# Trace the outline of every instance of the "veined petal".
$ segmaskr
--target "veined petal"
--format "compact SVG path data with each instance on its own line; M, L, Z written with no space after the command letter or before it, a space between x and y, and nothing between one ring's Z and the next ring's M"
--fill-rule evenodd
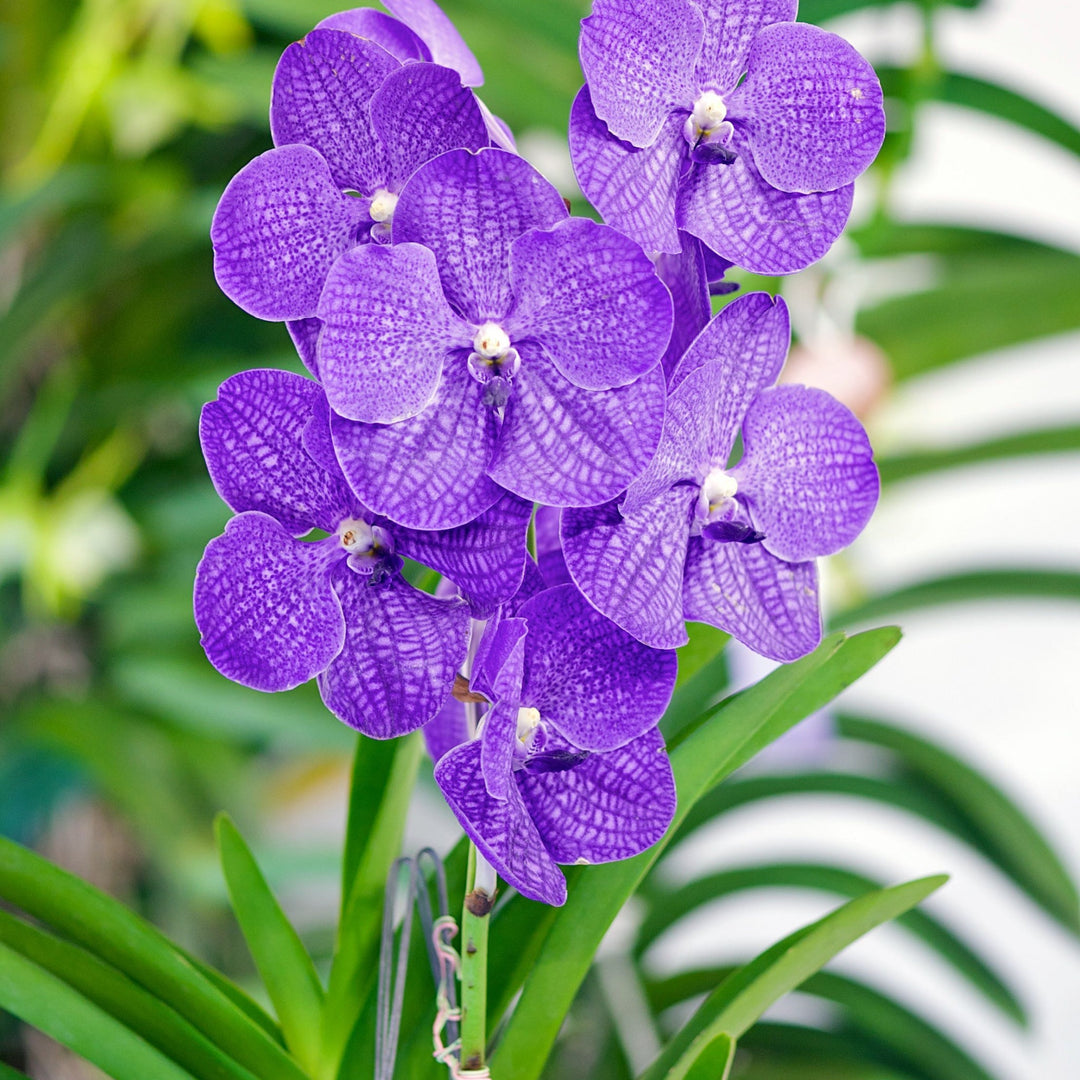
M315 29L331 29L347 32L369 40L380 46L401 63L412 60L419 61L431 61L431 53L427 46L417 34L399 19L375 9L362 7L333 14L317 23Z
M367 196L382 180L378 147L372 131L367 107L371 97L389 74L400 66L398 61L376 43L336 29L315 29L285 50L274 73L270 112L270 126L275 145L304 144L317 150L328 162L334 181L340 189L354 189Z
M354 244L354 235L362 210L358 201L340 193L321 154L307 146L293 145L270 150L249 162L228 184L216 209L211 227L215 277L223 292L249 315L272 321L303 319L314 314L325 279L335 259Z
M531 772L526 769L515 774L523 801L550 855L558 863L600 863L629 858L652 846L665 834L676 809L675 783L662 736L655 728L621 748L605 753L594 753L570 770L551 773Z
M744 127L758 172L774 188L791 192L830 191L850 183L868 167L880 149L886 130L881 88L872 67L845 39L812 25L791 22L768 27L756 37L750 52L748 77L728 99L728 118Z
M355 502L338 468L328 472L309 456L303 445L303 433L323 393L316 383L286 371L262 369L242 372L226 380L219 389L217 399L204 405L200 420L200 439L210 475L218 494L236 512L261 511L273 517L292 535L303 536L316 526L332 533L342 519L350 515Z
M480 737L481 747L481 769L488 794L494 799L506 799L513 784L512 772L514 743L516 736L518 708L517 699L498 701L485 713ZM520 644L516 651L520 656L522 649Z
M472 741L449 751L435 766L434 775L451 809L466 832L501 878L530 899L558 906L566 900L566 881L549 854L523 802L516 784L511 784L506 799L495 799L487 792L481 769L481 747L479 741Z
M690 486L680 486L661 493L635 512L624 517L615 503L593 508L564 510L562 527L563 549L571 577L591 604L636 639L654 648L674 649L688 641L682 614L682 583L690 526L690 515L698 492Z
M468 724L463 704L452 697L441 708L438 714L423 727L423 734L428 752L434 762L438 762L443 755L469 739Z
M646 4L629 0L593 0L592 14L582 20L579 49L581 63L596 112L615 136L643 148L653 143L672 108L690 109L695 97L693 71L703 40L703 20L698 8L687 0L651 0Z
M499 618L489 622L484 632L475 656L470 684L471 689L483 694L491 700L508 699L513 700L516 709L521 689L523 654L523 640L528 632L524 618Z
M505 326L512 340L527 336L539 342L562 375L577 386L594 391L627 385L652 368L659 361L671 336L671 297L651 262L637 243L610 227L582 218L571 218L548 230L531 230L512 243L510 271L515 307Z
M676 366L689 345L711 319L711 307L702 244L695 238L685 234L681 237L682 251L676 254L661 253L656 260L657 273L671 295L673 303L673 332L661 362L669 383Z
M527 555L526 540L532 508L531 504L505 492L476 519L453 529L434 531L394 528L394 536L398 551L438 571L456 584L469 604L474 618L487 619L497 606L509 600L521 585Z
M434 252L446 298L470 321L477 324L503 318L512 305L509 269L510 244L531 228L550 228L569 216L557 190L521 157L499 149L488 148L474 154L464 149L447 152L418 168L400 195L393 219L393 238L395 245L410 241L425 245Z
M536 347L528 343L519 347L522 359L507 406L496 453L488 474L499 484L525 498L553 506L600 504L620 493L643 470L659 442L664 412L664 377L659 365L628 386L602 391L584 390L567 381Z
M703 89L710 89L722 93L732 90L747 67L747 60L753 41L763 27L776 22L789 22L796 19L798 0L699 0L705 24L704 41L696 67L696 83Z
M521 705L537 708L542 718L578 749L604 751L625 745L659 723L673 691L677 666L674 652L649 648L637 641L590 605L574 585L562 585L539 594L523 604L520 614L528 623Z
M370 245L355 248L336 262L327 279L317 313L324 324L318 340L317 357L318 371L332 409L343 417L366 423L392 423L415 416L427 408L436 392L447 350L468 342L467 329L444 300L433 253L415 243L390 246Z
M429 530L454 528L471 521L493 505L504 492L485 472L494 454L497 435L497 418L491 408L482 403L484 388L470 376L464 363L449 363L430 406L417 417L394 424L362 424L333 414L330 425L338 459L353 491L365 506L408 528Z
M781 561L760 544L718 543L697 537L690 540L684 580L683 601L685 618L719 627L761 655L783 662L794 660L812 651L821 641L821 620L818 602L816 565L812 561L793 563Z
M679 252L680 244L675 214L680 169L686 154L686 144L682 131L685 116L680 114L669 117L648 147L639 149L611 134L594 112L587 87L582 87L574 101L570 114L569 144L576 177L583 192L607 222L635 240L647 251Z
M460 76L462 84L466 86L479 86L483 84L483 74L478 62L451 21L432 0L389 0L385 5L390 12L414 31L427 46L435 63L454 69Z
M680 185L676 216L679 226L699 238L718 255L747 270L766 275L788 274L801 270L825 255L846 224L853 198L850 185L826 193L796 194L781 191L767 183L757 170L744 135L737 128L732 141L737 157L730 165L696 165Z
M386 739L409 733L433 719L450 698L455 677L466 656L470 621L467 606L460 600L435 598L418 590L397 575L377 585L342 562L332 581L345 619L346 631L345 644L338 656L319 677L319 689L328 708L344 722L373 738Z
M762 392L752 403L743 424L744 455L733 473L751 509L754 526L765 533L764 545L771 553L791 563L834 553L852 542L869 521L879 496L879 479L868 437L860 422L848 409L823 390L787 385Z
M295 320L286 321L286 328L302 362L309 372L317 379L317 345L318 337L322 324L316 316Z
M381 142L388 186L398 193L419 166L444 152L458 148L478 150L488 144L488 133L484 118L473 92L462 85L458 73L448 67L425 63L411 63L388 76L370 100L371 123Z
M346 632L341 610L330 581L331 568L343 553L333 542L307 543L293 539L275 519L258 512L245 512L229 520L225 533L210 542L195 574L194 616L208 660L226 677L259 691L280 691L299 686L326 668L342 648Z
M534 533L537 566L544 586L549 587L571 582L571 577L565 562L560 533L562 508L541 506L537 508L534 519Z

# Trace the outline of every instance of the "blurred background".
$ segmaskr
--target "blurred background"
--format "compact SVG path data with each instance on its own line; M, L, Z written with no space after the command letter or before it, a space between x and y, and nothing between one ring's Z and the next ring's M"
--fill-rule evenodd
M966 961L914 926L885 928L846 952L827 978L781 1004L736 1066L748 1078L1073 1080L1080 1072L1080 951L1071 878L1080 873L1080 682L1080 83L1074 58L1080 15L1061 0L803 0L800 17L843 33L881 69L891 130L879 164L861 180L851 229L822 263L782 282L735 275L743 286L783 292L799 339L786 377L827 387L862 415L876 445L886 489L868 533L825 568L827 610L836 627L901 622L906 640L827 715L810 719L730 785L708 821L659 864L651 894L678 898L669 926L632 911L610 955L638 976L658 1029L664 1029L672 975L690 965L735 963L836 904L833 868L884 882L944 870L954 879L927 909L971 948ZM266 107L279 52L337 6L330 0L0 0L0 833L29 844L131 904L199 955L243 979L252 967L228 910L212 844L211 817L225 808L238 820L317 957L331 949L352 733L323 710L313 686L270 698L227 683L204 660L189 611L193 572L203 547L228 518L205 473L197 443L198 410L227 375L255 365L301 369L283 327L250 319L217 292L207 231L215 203L231 174L270 145ZM569 196L577 197L565 147L566 112L580 82L575 35L586 6L573 0L444 0L488 75L481 96L518 134L520 150ZM582 991L581 1008L551 1075L630 1075L646 1047L629 1045L605 964ZM43 1080L92 1075L59 1047L0 1013L0 1058ZM428 785L414 807L409 843L451 844L457 831ZM732 649L716 680L750 681L765 669Z

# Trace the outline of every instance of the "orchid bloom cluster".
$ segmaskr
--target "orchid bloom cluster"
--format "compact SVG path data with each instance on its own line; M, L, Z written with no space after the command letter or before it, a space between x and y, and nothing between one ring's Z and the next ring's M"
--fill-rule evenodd
M686 619L711 623L768 657L788 661L811 651L822 637L814 560L852 542L877 503L878 479L867 437L855 416L821 390L776 384L791 338L784 302L761 292L737 298L713 317L709 297L730 265L770 274L797 271L822 255L845 225L854 178L872 161L884 135L880 88L869 65L837 36L794 21L796 0L597 0L581 31L584 86L570 113L571 152L580 184L606 223L571 216L558 191L515 151L511 133L474 93L483 80L476 60L434 0L386 0L390 14L362 8L330 17L285 51L274 75L270 114L274 147L243 168L225 189L212 224L216 279L229 297L254 317L285 322L311 378L267 369L230 377L202 413L201 440L214 486L236 515L208 546L195 580L195 616L209 660L228 678L263 691L285 690L315 678L328 709L367 736L386 739L424 728L445 799L492 868L525 896L559 905L567 888L558 864L626 859L658 841L674 816L675 788L658 723L672 693Z

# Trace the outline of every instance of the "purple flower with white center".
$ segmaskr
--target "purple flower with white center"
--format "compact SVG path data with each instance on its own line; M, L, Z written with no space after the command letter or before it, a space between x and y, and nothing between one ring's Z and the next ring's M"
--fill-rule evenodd
M333 411L332 433L339 461L358 498L376 511L417 529L445 528L469 521L507 491L550 505L594 505L619 494L645 467L659 440L664 406L664 378L659 362L671 335L671 297L640 247L617 231L589 220L570 218L557 191L522 158L491 147L475 153L457 149L419 168L401 194L394 217L392 246L355 247L334 263L319 304L318 372Z
M675 685L675 654L643 647L592 608L572 585L562 585L537 594L487 632L472 683L493 702L483 719L480 737L448 751L436 764L435 777L458 820L496 872L525 896L557 906L566 900L565 880L556 864L604 862L631 857L660 840L670 823L676 806L674 781L662 738L656 727Z
M518 589L524 571L526 534L531 507L508 495L475 521L457 530L418 533L373 514L356 500L338 469L326 466L327 410L321 389L311 381L284 371L254 370L229 378L203 412L199 431L210 474L220 495L236 513L223 534L210 542L196 575L195 616L209 660L224 676L263 692L289 689L317 676L324 702L341 720L375 738L405 734L430 720L449 697L455 677L466 656L471 613L484 618ZM454 579L466 599L439 599L414 588L402 575L403 556L414 558ZM330 534L320 541L300 540L315 528Z
M570 150L581 188L606 219L653 251L678 252L679 228L699 238L719 256L756 273L781 274L798 271L822 256L840 233L850 211L853 181L874 159L885 135L881 88L870 65L842 38L811 25L794 22L798 0L594 0L593 13L583 21L579 52L587 83L571 107Z
M671 649L687 642L684 619L705 622L725 630L758 653L787 662L812 650L822 637L814 558L834 553L854 540L868 521L878 499L879 481L867 435L852 413L825 392L801 386L773 386L783 364L790 336L787 311L782 301L757 292L730 303L695 339L673 374L662 442L647 471L631 485L624 499L598 508L563 511L561 529L564 557L574 581L597 608L645 644ZM737 465L728 461L740 429L744 451Z

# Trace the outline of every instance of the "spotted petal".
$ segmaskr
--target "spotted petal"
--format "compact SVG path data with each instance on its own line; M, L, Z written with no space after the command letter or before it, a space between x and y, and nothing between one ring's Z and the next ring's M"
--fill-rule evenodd
M340 607L330 583L331 568L342 552L335 542L307 543L293 539L276 520L260 512L245 512L231 519L224 534L209 543L195 575L194 614L208 660L226 677L259 691L280 691L299 686L326 668L343 647L345 627Z
M573 585L563 585L540 593L522 605L521 615L529 623L521 704L538 709L542 718L578 749L607 751L624 745L656 725L668 703L674 686L677 665L674 652L655 650L642 645L591 606Z
M328 708L343 721L371 738L384 739L407 734L434 718L450 698L454 679L466 656L470 621L467 606L461 600L439 599L419 591L397 575L376 586L342 562L334 575L334 588L347 626L344 648L319 678L319 689Z
M686 144L682 131L684 114L673 115L666 120L656 138L643 150L613 136L594 112L587 85L577 95L571 109L569 135L571 157L577 179L582 191L607 222L635 240L647 251L678 252L681 245L675 215L680 168L686 155Z
M638 244L612 228L584 218L572 218L547 231L531 230L514 242L511 252L511 284L517 302L506 327L512 341L528 335L540 343L561 374L575 385L593 391L627 385L652 368L664 352L671 334L671 299L654 266Z
M755 527L765 533L764 546L779 558L794 562L834 553L852 542L869 520L879 497L879 479L868 437L860 422L848 409L822 390L800 386L782 386L761 393L750 407L743 425L744 457L734 471L741 493L748 502Z
M314 314L327 273L337 256L352 246L362 209L358 201L341 194L325 161L314 149L296 144L269 151L249 162L228 184L217 207L211 227L215 277L223 292L248 314L270 321L304 319Z
M315 29L330 29L344 31L370 40L381 47L401 63L412 60L431 61L431 52L418 35L403 22L386 13L370 8L357 8L333 14L317 23Z
M886 131L881 88L870 64L843 38L803 22L771 25L757 36L750 52L748 77L728 99L728 117L745 129L758 171L771 186L790 192L830 191L850 183L868 167L880 149Z
M777 558L760 544L719 543L692 537L687 558L683 594L684 615L687 619L715 625L758 653L786 663L814 650L821 640L821 618L818 604L816 568L814 562L787 563Z
M310 317L301 319L287 321L286 327L292 341L303 364L312 375L318 378L317 365L317 342L322 323L318 318Z
M703 40L703 20L698 8L687 0L651 0L647 4L629 0L593 0L592 14L583 20L579 44L580 60L596 112L615 136L638 147L648 146L657 136L669 113L678 106L688 111L696 95L692 72Z
M309 456L303 445L303 434L323 393L316 383L289 372L265 369L242 372L228 379L220 386L217 399L204 405L200 421L200 438L208 469L218 494L235 511L261 511L272 516L294 536L303 536L315 526L332 533L341 520L353 512L355 501L337 468L328 472Z
M682 584L692 506L697 496L694 487L680 486L661 493L634 513L624 517L614 502L597 508L569 509L563 512L562 534L564 553L571 576L584 595L598 610L639 641L654 648L673 649L688 641L682 614Z
M562 772L530 772L527 768L515 774L523 801L551 857L558 863L600 863L629 858L650 847L662 838L673 818L676 807L675 783L662 736L655 728L617 750L590 754L581 764ZM560 741L554 736L545 747L556 747Z
M433 254L415 243L391 246L369 245L355 248L337 261L327 279L317 311L324 324L318 339L317 360L320 377L332 408L341 416L366 423L392 423L416 416L433 401L448 348L468 342L465 325L455 316L443 296Z
M466 832L500 877L528 898L558 906L566 900L566 881L549 854L526 808L516 785L510 785L507 799L495 799L487 792L481 769L481 747L477 740L452 749L435 766L434 775L450 807Z
M389 0L385 4L388 10L416 33L427 46L434 62L457 71L464 86L479 86L483 84L483 74L478 62L451 21L432 0Z
M479 324L490 319L499 320L511 309L512 297L508 267L511 243L531 228L549 228L568 217L559 192L522 158L502 150L489 148L474 154L465 149L446 152L418 169L401 194L393 219L393 243L412 242L423 244L434 252L446 297L471 322Z
M705 24L704 41L696 66L696 80L699 87L725 94L733 88L747 68L747 61L752 44L763 27L776 22L789 22L796 19L798 0L699 0Z
M491 689L495 702L485 715L481 735L481 765L488 793L495 798L507 799L512 782L511 776L524 665L524 657L528 642L523 619L507 619L500 625L497 640L487 658L487 672L497 668Z

